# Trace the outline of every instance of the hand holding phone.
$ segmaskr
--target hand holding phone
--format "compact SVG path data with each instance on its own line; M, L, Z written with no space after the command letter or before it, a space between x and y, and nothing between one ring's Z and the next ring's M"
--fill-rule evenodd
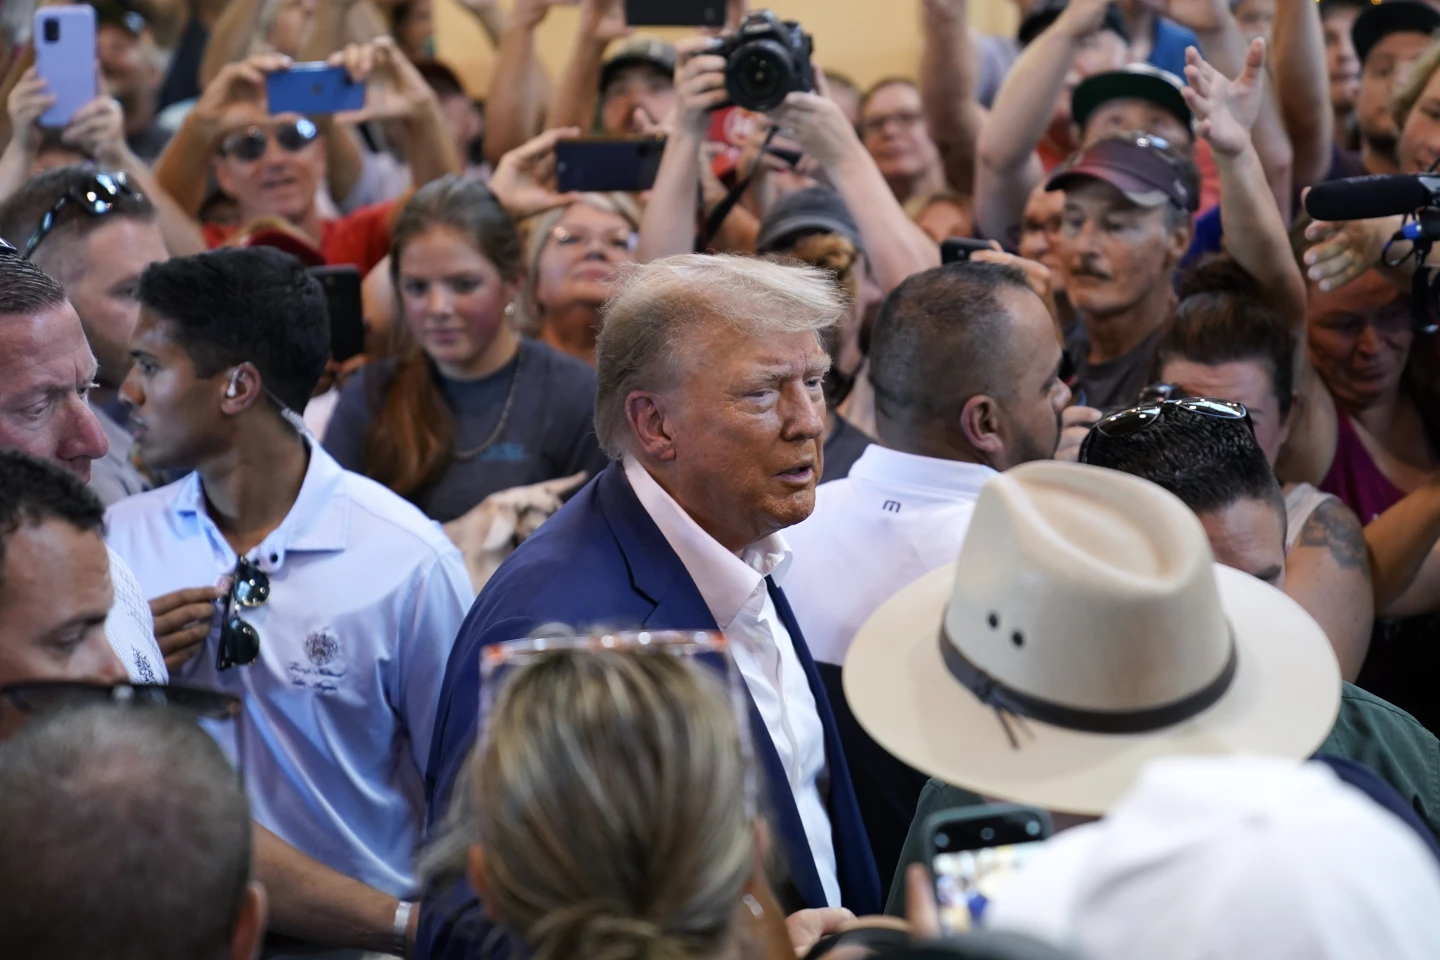
M268 112L273 115L295 113L307 116L317 116L362 109L365 105L365 85L352 79L345 66L332 66L325 63L310 62L294 64L287 69L268 73L265 78Z
M980 926L989 902L1053 832L1050 819L1045 810L1009 804L992 804L942 811L927 819L926 830L941 924L947 933L960 933Z
M78 110L97 96L99 91L96 66L96 13L94 7L87 5L46 6L36 10L34 16L35 70L45 82L46 91L55 99L39 118L40 126L50 128L65 128Z
M968 238L952 237L940 242L942 264L946 264L970 260L973 253L981 251L993 251L995 248L990 241Z

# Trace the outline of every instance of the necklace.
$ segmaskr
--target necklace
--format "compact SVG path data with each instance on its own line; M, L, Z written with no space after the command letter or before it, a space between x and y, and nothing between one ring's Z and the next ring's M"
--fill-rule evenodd
M456 462L470 462L494 445L505 432L517 392L517 387L523 367L526 352L522 343L517 352L515 364L506 398L496 425L490 434L482 444L471 449L453 452L452 459Z

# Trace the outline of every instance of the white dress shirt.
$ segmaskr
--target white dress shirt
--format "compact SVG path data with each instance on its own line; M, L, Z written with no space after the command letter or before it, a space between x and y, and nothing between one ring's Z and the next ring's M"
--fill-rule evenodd
M871 444L856 462L847 477L819 486L812 516L786 531L795 558L787 575L786 594L816 661L840 665L854 636L875 609L914 580L957 558L981 488L997 472L984 465L918 456Z
M270 578L269 601L250 609L235 609L261 636L255 663L216 670L220 615L200 652L176 673L183 682L243 696L240 755L254 818L300 852L389 895L407 896L415 890L414 864L425 816L423 782L441 684L450 651L473 595L461 557L439 526L393 492L343 468L316 444L297 499L282 523L249 556ZM233 572L237 557L209 515L199 476L193 473L169 486L120 501L107 512L110 544L132 567L147 597L185 588L213 585ZM237 744L222 738L221 744L234 756Z
M634 492L688 572L725 638L783 765L829 906L842 905L833 837L826 801L829 785L823 727L817 711L815 699L789 633L778 614L765 582L769 576L779 585L790 564L790 549L778 533L746 548L737 556L707 534L634 458L625 457L625 472Z

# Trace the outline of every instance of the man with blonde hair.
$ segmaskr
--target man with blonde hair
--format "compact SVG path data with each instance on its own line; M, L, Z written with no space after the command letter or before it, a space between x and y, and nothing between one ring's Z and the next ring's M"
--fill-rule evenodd
M489 581L461 630L442 687L426 785L432 823L444 812L477 730L479 652L487 645L526 636L545 624L564 623L578 630L615 626L724 632L748 689L755 754L763 771L771 822L789 874L779 896L788 907L847 907L858 913L873 911L879 900L878 880L833 719L813 661L779 584L791 559L781 531L810 515L822 464L824 398L820 384L830 363L817 335L837 322L845 307L829 277L817 269L728 256L683 255L656 260L626 274L609 304L597 346L596 434L613 463L516 551ZM431 958L468 955L490 932L472 895L459 885L422 907L420 953Z

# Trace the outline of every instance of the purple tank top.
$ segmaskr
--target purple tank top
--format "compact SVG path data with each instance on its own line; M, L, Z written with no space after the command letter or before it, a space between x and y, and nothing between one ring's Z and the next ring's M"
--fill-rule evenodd
M1319 489L1338 497L1355 512L1362 522L1367 524L1405 497L1405 493L1383 475L1364 446L1348 416L1337 407L1337 439L1334 460Z

